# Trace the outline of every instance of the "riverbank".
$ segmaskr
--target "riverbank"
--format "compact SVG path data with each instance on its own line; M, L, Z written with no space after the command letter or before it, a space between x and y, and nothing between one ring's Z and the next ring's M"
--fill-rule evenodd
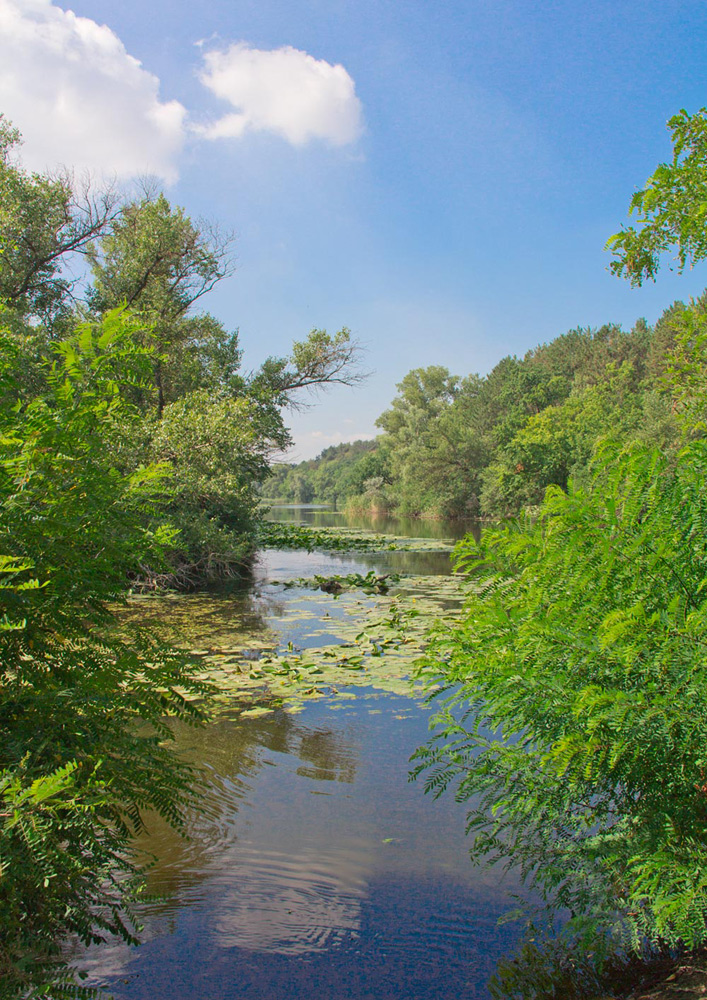
M707 949L702 949L683 956L675 960L667 960L663 966L656 969L654 974L645 985L633 990L628 994L617 994L623 1000L675 1000L702 1000L707 994ZM614 997L607 996L601 1000L614 1000Z
M409 680L433 619L453 628L463 594L463 582L449 574L452 542L459 525L359 518L311 506L274 510L281 526L352 535L361 544L357 551L271 548L262 552L249 588L231 592L135 596L125 613L150 631L175 630L220 693L212 702L212 722L201 732L177 726L177 746L210 776L212 797L207 813L190 816L187 843L160 826L142 846L156 858L146 889L159 900L140 910L147 941L138 951L119 946L91 950L78 961L91 985L107 989L119 1000L181 1000L208 990L222 996L225 982L239 984L229 996L282 995L305 1000L314 981L320 1000L382 996L397 1000L440 1000L452 990L459 1000L489 998L486 985L498 961L514 954L520 926L497 922L512 906L513 878L469 865L464 813L450 796L423 798L421 783L409 784L410 754L427 741L431 708ZM647 968L635 963L592 1000L692 1000L707 995L707 966L693 956ZM507 994L565 1000L589 993L557 990Z

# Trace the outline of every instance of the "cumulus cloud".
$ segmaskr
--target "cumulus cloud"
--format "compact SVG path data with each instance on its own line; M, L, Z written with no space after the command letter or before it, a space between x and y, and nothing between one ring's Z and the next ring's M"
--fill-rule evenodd
M290 46L268 51L253 48L244 43L235 43L224 49L204 52L204 65L199 75L201 82L218 97L229 102L235 110L202 129L202 134L211 139L240 137L249 130L276 133L297 147L317 138L340 147L355 141L362 132L362 111L353 80L343 66L331 64Z
M184 139L185 108L176 101L162 102L159 97L159 80L128 53L112 29L58 7L49 0L0 0L0 109L20 130L24 136L23 161L29 168L40 170L58 164L126 177L151 172L169 183L177 178L175 160Z

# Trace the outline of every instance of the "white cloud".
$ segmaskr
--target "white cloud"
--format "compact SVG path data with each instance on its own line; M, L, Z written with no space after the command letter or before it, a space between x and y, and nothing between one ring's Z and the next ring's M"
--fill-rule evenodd
M343 66L331 64L290 46L268 51L252 48L244 43L236 43L224 49L204 52L204 66L199 77L202 83L217 96L229 102L236 110L200 130L207 138L238 138L249 130L276 133L297 147L315 139L325 140L337 146L349 144L359 137L363 128L362 111L353 80Z
M0 109L21 131L25 141L22 154L24 165L39 171L57 164L127 177L150 172L169 182L176 179L175 159L183 143L185 110L178 101L162 102L159 98L159 80L126 51L122 42L109 27L55 6L50 0L0 0Z

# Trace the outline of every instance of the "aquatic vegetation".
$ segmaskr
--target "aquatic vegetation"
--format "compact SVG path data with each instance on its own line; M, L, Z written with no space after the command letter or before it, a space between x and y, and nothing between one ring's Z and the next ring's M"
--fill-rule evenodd
M301 578L285 581L282 585L287 589L294 587L312 587L337 596L346 589L359 589L368 594L374 593L387 594L392 585L400 581L400 574L390 573L380 575L371 569L367 574L353 573L342 575L325 576L317 575L311 578Z
M256 594L188 595L183 594L143 595L132 599L127 612L158 633L189 648L190 655L199 661L201 676L218 691L209 700L215 712L230 711L236 704L244 710L278 704L293 712L305 700L326 697L333 705L350 695L352 687L408 695L414 692L413 666L424 650L427 630L433 622L451 624L456 621L462 598L459 579L449 576L400 576L386 594L365 589L372 575L349 574L351 579L365 584L336 594L322 592L315 578L284 583L268 582Z
M309 552L319 548L327 551L360 552L404 550L409 551L452 551L453 543L449 540L422 538L413 538L389 534L380 534L343 527L332 528L303 526L296 524L267 521L262 524L260 534L260 544L265 548L290 549L299 549Z

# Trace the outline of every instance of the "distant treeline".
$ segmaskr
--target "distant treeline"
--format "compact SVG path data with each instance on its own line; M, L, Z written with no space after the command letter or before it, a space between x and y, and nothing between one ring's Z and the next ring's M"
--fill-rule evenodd
M268 497L297 502L330 502L342 507L438 517L495 517L512 514L541 502L548 485L567 486L568 480L585 481L596 443L608 437L621 442L635 440L669 449L678 441L672 394L664 378L678 332L684 327L686 316L707 311L707 293L689 308L678 302L666 310L653 328L640 318L629 333L612 323L596 329L578 328L528 352L523 358L505 356L485 378L475 374L460 377L437 365L411 370L397 386L398 394L376 422L382 433L375 439L327 447L317 458L294 465L277 465L264 487Z

